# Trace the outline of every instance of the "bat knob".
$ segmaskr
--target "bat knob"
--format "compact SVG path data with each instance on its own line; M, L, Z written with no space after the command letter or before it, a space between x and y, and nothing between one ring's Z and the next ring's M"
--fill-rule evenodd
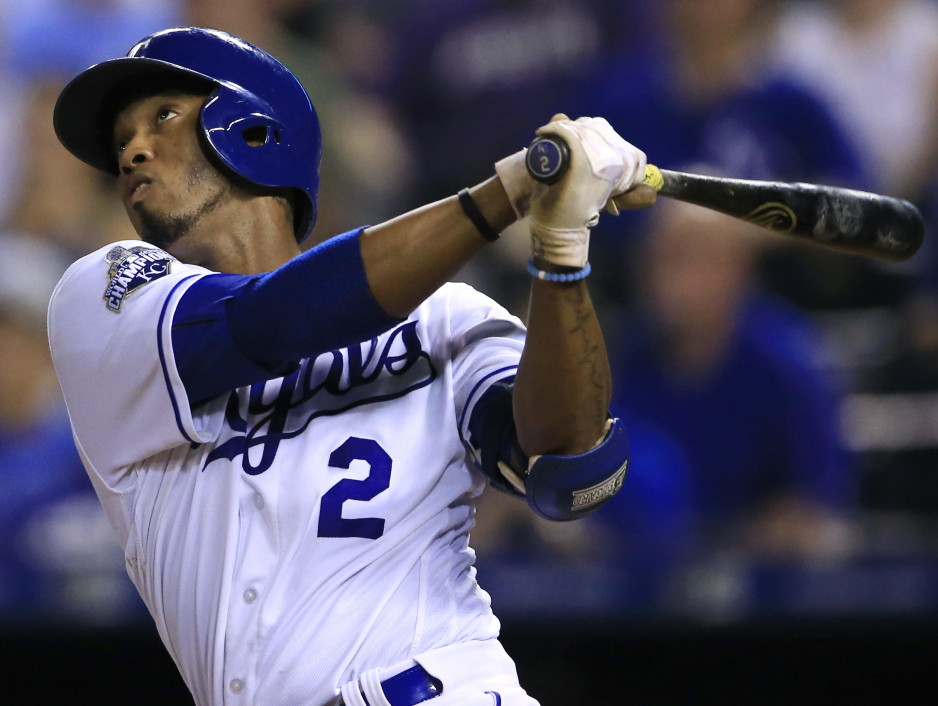
M526 166L531 177L541 183L548 185L554 184L561 179L569 167L570 157L569 149L564 139L553 136L538 137L531 143L526 156Z

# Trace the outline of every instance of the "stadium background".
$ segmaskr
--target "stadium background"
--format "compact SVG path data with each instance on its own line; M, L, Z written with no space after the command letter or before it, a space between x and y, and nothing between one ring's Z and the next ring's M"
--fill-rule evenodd
M523 505L489 491L482 500L474 539L482 585L488 590L525 684L544 704L695 703L718 698L733 703L887 702L930 682L938 649L938 267L933 239L938 192L938 2L924 0L26 0L0 0L0 670L4 703L192 703L123 569L122 558L74 450L45 343L44 312L52 287L70 261L114 240L132 236L110 182L70 157L53 137L50 112L63 83L91 63L120 55L138 39L162 27L191 23L231 31L276 54L302 79L321 115L325 142L320 216L311 242L452 193L491 175L493 161L518 149L554 112L604 116L658 166L734 176L848 185L912 199L930 220L925 248L907 266L888 266L796 247L694 209L667 206L604 221L594 234L592 290L602 313L616 384L615 412L627 420L633 447L632 470L620 496L593 519L567 527L533 521ZM523 227L464 270L462 277L524 316L526 241Z

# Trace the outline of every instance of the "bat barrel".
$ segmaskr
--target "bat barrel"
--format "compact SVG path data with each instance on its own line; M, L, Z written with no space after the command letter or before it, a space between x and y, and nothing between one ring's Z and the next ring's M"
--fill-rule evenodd
M802 238L814 244L869 257L900 263L913 256L923 244L925 226L922 217L914 205L905 200L842 188L799 183L762 182L711 177L661 170L664 182L659 194L719 211L780 234Z

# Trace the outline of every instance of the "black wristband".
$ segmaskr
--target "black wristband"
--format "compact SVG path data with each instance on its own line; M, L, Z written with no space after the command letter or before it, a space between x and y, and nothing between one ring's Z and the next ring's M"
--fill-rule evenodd
M500 236L492 227L485 218L467 189L462 189L457 195L460 203L466 215L472 222L483 237L490 242L494 242L498 240Z

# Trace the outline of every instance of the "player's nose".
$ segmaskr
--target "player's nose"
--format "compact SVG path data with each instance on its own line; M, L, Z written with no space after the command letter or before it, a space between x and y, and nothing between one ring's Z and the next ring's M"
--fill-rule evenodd
M118 155L118 162L121 173L125 175L129 175L133 173L135 167L150 161L154 158L154 152L152 146L148 140L141 136L136 136L125 145Z

